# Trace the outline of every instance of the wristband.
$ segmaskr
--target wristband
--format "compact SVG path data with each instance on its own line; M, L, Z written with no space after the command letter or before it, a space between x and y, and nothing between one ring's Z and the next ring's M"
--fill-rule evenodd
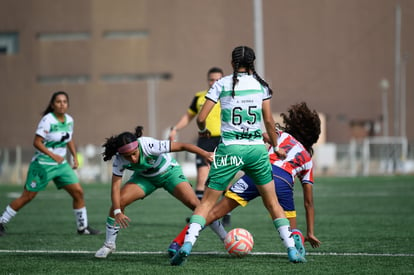
M116 209L113 211L114 215L115 216L120 213L122 213L121 209L117 208L119 209Z
M175 130L176 131L177 130L175 126L172 126L170 129L170 131L174 131Z
M207 132L209 130L206 128L203 129L198 131L200 134Z
M273 149L275 153L278 151L279 151L279 146L277 145L278 146L274 146Z

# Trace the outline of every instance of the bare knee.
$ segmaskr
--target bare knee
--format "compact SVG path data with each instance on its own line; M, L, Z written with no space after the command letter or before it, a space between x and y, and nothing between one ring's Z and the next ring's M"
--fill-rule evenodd
M70 193L74 200L78 201L82 201L83 199L84 194L83 193L83 189L79 188L76 189L71 192Z
M14 210L17 211L19 210L36 197L37 193L37 192L28 191L25 189L19 198L18 198L14 200L10 203L10 207Z

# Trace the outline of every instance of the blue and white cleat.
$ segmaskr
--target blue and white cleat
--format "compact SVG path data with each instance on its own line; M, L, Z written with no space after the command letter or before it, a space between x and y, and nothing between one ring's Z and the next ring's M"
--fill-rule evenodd
M306 253L306 251L304 245L304 239L302 234L300 230L296 229L293 229L292 232L292 238L294 239L295 245L296 248L302 257L305 257Z
M184 264L186 260L186 259L190 254L192 249L192 245L191 242L185 242L175 255L176 256L172 257L170 263L174 266L179 266Z
M289 247L288 250L288 257L290 262L295 263L306 263L306 259L302 256L296 248L297 247Z

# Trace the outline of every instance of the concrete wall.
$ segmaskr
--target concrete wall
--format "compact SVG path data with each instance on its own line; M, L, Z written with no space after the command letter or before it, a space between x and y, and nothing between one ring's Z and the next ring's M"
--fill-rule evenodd
M254 47L253 0L70 0L28 0L22 1L0 0L0 32L19 32L19 52L14 55L0 54L0 147L31 146L35 129L52 93L57 90L66 90L70 95L70 113L75 119L75 138L78 145L93 144L100 145L111 135L143 125L148 135L151 130L156 138L165 138L164 133L187 109L195 92L206 88L206 71L213 66L221 66L227 75L231 73L230 56L233 47L244 44ZM414 0L394 0L263 0L265 73L264 77L271 85L275 92L272 104L274 112L282 112L295 102L304 101L326 117L326 142L345 143L352 137L354 121L380 122L382 111L380 80L386 77L390 83L388 98L390 118L390 135L393 130L395 12L396 2L400 3L402 12L401 54L410 53L406 67L407 79L407 137L414 141L414 130L410 123L414 116L414 80L413 73L414 35ZM85 34L86 38L71 40L52 40L44 38L46 34L77 33ZM58 76L80 76L81 82L44 83L45 79ZM195 123L180 133L180 140L190 142L195 140ZM150 108L148 91L155 91L156 110ZM126 31L130 36L126 38L109 38L105 35ZM107 81L108 76L124 76L126 80L115 82ZM155 121L151 123L148 113L155 114ZM140 38L139 33L148 34Z

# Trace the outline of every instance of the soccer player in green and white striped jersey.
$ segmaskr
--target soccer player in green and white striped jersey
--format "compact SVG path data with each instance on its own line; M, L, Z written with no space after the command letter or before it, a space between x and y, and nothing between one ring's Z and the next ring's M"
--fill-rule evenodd
M20 197L12 201L6 208L0 218L0 236L5 234L4 224L8 223L17 213L21 208L34 199L38 192L44 190L52 179L58 189L64 188L73 198L73 207L78 233L82 235L93 235L101 233L88 225L88 219L83 194L83 190L80 184L77 176L73 170L78 167L77 155L74 140L72 139L74 122L72 117L66 113L69 106L69 98L67 93L63 91L58 91L53 94L48 105L44 111L43 116L37 128L33 144L36 149L36 152L30 164L24 189ZM72 166L65 160L68 147L74 162Z
M277 199L272 174L272 170L265 145L262 138L261 123L263 122L269 135L270 141L276 154L282 158L286 156L284 150L279 148L277 142L277 136L275 131L270 102L272 91L268 84L256 73L254 65L255 55L251 48L244 46L240 46L233 49L231 62L233 69L233 74L218 80L208 92L206 96L206 101L197 118L197 123L201 134L209 135L209 131L206 127L205 120L214 105L219 101L221 105L221 130L222 142L217 148L206 185L205 193L200 205L195 210L190 219L190 224L182 247L171 260L171 265L182 265L190 254L193 246L206 223L206 217L237 172L241 170L253 179L262 197L263 202L270 214L274 225L287 249L289 261L296 263L307 261L298 251L293 240L289 221L286 217L284 212Z
M191 185L182 170L180 164L168 153L173 152L186 151L198 154L204 158L208 162L212 161L212 157L213 153L208 152L193 144L183 143L167 140L159 140L149 137L142 136L143 132L143 127L137 126L134 133L128 132L124 132L118 135L108 138L104 145L103 160L106 161L113 159L112 168L111 197L112 204L110 208L106 223L106 238L103 245L95 254L95 258L107 258L116 248L116 242L120 228L127 228L131 220L125 213L125 208L137 200L145 198L149 196L156 190L162 188L193 211L200 203ZM210 226L215 233L219 236L221 240L225 239L226 231L219 221L215 221ZM122 179L126 170L134 171L124 185L122 185Z

